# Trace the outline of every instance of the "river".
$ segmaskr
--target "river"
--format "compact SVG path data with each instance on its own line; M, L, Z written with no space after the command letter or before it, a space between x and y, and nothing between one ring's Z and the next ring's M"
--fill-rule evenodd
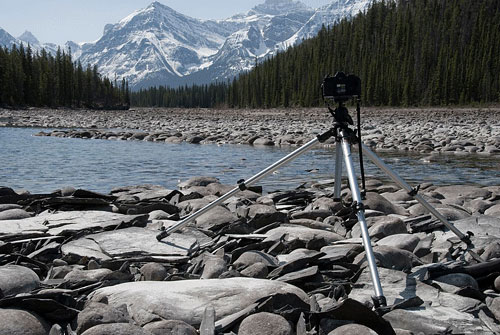
M291 148L263 147L258 148L246 145L212 145L176 144L136 141L89 140L66 138L32 136L41 129L31 128L0 128L0 186L27 190L33 193L45 193L66 186L107 193L114 187L144 184L156 184L175 189L179 181L195 176L216 176L224 183L234 184L241 179L247 179L295 149ZM500 157L494 156L449 154L436 156L429 162L426 155L398 152L378 153L386 163L404 179L413 184L428 182L441 185L454 184L498 185L500 181ZM331 179L334 173L334 149L314 148L258 183L268 191L298 187L303 183ZM367 175L387 180L384 174L366 158L365 169ZM357 152L353 152L354 161L357 166Z

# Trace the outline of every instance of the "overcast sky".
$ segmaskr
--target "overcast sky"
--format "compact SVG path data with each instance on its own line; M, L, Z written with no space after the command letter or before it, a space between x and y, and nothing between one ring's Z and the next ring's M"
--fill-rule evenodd
M0 0L0 27L15 37L19 36L26 30L31 32L43 43L50 42L63 45L68 39L77 42L90 42L101 38L105 23L116 23L134 11L148 6L154 0ZM256 5L264 2L264 0L160 0L160 2L184 14L195 18L208 19L219 19L226 18L238 13L244 13ZM331 2L333 0L302 0L303 3L311 7L316 8Z

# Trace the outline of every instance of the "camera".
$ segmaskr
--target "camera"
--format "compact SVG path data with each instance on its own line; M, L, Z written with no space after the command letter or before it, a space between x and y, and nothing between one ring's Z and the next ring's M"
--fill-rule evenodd
M337 102L347 101L352 98L361 97L361 82L360 78L356 76L351 74L346 76L344 72L337 72L334 77L326 76L323 81L322 87L323 99L332 99Z

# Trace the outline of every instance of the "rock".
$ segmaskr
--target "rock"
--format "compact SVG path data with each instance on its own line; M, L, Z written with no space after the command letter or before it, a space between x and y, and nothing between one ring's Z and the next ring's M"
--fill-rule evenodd
M268 138L266 138L260 137L255 140L254 140L252 144L255 146L274 146L275 142Z
M148 331L155 335L199 335L195 328L188 324L182 321L178 320L163 320L161 321L153 322L146 325L143 328Z
M486 215L500 217L500 204L497 204L490 207L486 210L485 210L484 214Z
M437 187L434 191L441 194L446 198L455 198L462 197L468 199L475 199L480 198L484 200L491 196L492 192L486 189L475 186L463 185L453 185L447 186Z
M34 271L29 268L17 265L5 265L0 267L0 291L4 297L16 295L22 293L28 293L40 286L40 280L38 276Z
M497 277L494 282L494 286L496 291L499 292L500 292L500 276L497 276Z
M400 309L396 309L384 315L383 318L390 322L392 327L411 331L415 334L423 333L424 334L479 334L481 333L488 334L489 331L478 318L476 318L471 314L457 311L450 307L439 307L427 306L422 308Z
M252 264L241 271L240 270L241 275L245 277L258 278L265 279L268 275L268 270L267 265L261 262L257 262L257 263Z
M200 324L206 306L212 304L217 312L217 320L242 310L259 299L275 294L284 293L294 294L304 302L309 300L307 294L296 287L282 282L240 277L238 278L176 281L166 282L136 282L126 283L99 289L89 295L89 301L98 301L107 300L109 305L114 307L126 304L130 315L138 324L142 325L159 319L157 318L181 320L191 325L195 326Z
M136 326L132 324L124 323L114 323L110 324L104 324L95 326L89 329L80 335L108 335L112 334L129 335L152 335L152 333L140 327Z
M279 262L278 262L277 258L269 254L259 251L247 251L242 254L238 259L233 262L233 266L238 267L247 267L253 264L258 263L262 263L270 267L277 267Z
M386 214L390 214L407 215L407 211L403 208L399 206L394 205L385 198L377 193L373 192L367 192L366 196L366 200L363 201L364 207L374 210L382 212Z
M166 211L160 210L155 210L149 213L149 220L168 220L172 218L172 215L165 212Z
M22 209L22 206L21 206L17 204L0 204L0 212L1 212L12 209Z
M142 275L143 280L148 281L163 281L168 275L166 268L162 265L158 263L151 262L144 265L140 268L140 271Z
M343 325L328 333L328 335L377 335L377 333L371 329L365 326L357 324L349 324L347 325Z
M206 186L212 183L219 183L218 179L214 177L210 177L200 176L198 177L193 177L189 179L178 184L179 189L183 190L193 186Z
M206 254L203 263L204 267L202 272L201 279L208 279L217 278L223 273L227 270L227 266L226 261L222 258L216 255Z
M300 211L292 213L291 218L294 219L306 219L317 220L318 218L323 219L324 219L332 215L332 212L328 210L310 210L308 211Z
M125 305L119 306L115 308L111 307L106 304L97 302L91 302L85 306L84 310L79 313L77 319L77 334L80 334L93 327L97 325L105 324L122 323L130 323L131 320L129 316Z
M147 201L151 201L164 199L169 201L171 197L180 192L174 191L158 185L139 185L135 186L131 186L112 189L111 194L116 197L117 197L116 202L137 203Z
M308 243L314 240L322 239L328 244L344 239L343 237L333 232L322 230L317 229L313 229L301 226L288 224L282 224L280 227L270 230L266 234L268 237L263 241L278 241L282 236L286 234L286 240L290 241L296 239L301 241L304 243Z
M102 269L88 270L74 269L65 276L64 279L71 287L80 287L99 282L106 276L112 273L112 270L103 268Z
M200 216L195 220L197 227L209 230L219 229L232 222L238 219L237 216L225 208L221 206L216 206L206 213Z
M10 209L2 211L0 211L0 220L18 220L32 217L29 213L22 209L17 208L19 209L13 208L15 209Z
M500 297L496 297L492 299L488 299L486 302L488 307L495 317L497 321L500 321Z
M384 245L401 249L406 250L410 252L414 251L420 240L420 239L417 235L404 233L402 234L396 234L384 237L376 243L379 245Z
M3 307L0 311L0 330L0 334L17 335L47 335L50 330L50 326L41 318L36 313L18 309L4 309Z
M438 277L433 279L433 280L438 282L442 282L449 285L457 286L458 288L471 287L478 290L479 286L476 280L471 276L467 274L461 273L455 273L453 274L449 274Z
M392 247L380 245L373 248L373 252L378 266L385 268L398 270L401 271L408 271L414 266L423 264L414 254L408 251ZM355 264L360 264L366 261L366 256L364 251L356 257L354 261Z
M66 259L74 259L78 260L83 257L94 258L100 260L109 260L114 257L147 256L165 259L169 258L176 259L190 255L199 247L196 238L182 234L174 233L160 241L156 239L157 232L143 228L133 227L118 230L88 235L85 237L71 241L61 247L61 251Z
M65 235L77 232L86 229L97 229L108 230L118 226L125 227L135 225L145 226L148 218L147 215L126 215L115 213L100 211L75 211L61 212L53 214L46 212L35 217L23 220L41 224L49 228L49 234L54 235Z
M244 319L239 326L238 335L253 335L257 334L262 335L290 335L294 334L291 326L287 320L281 316L274 314L265 312L261 312L249 316Z
M321 248L321 252L326 253L320 260L340 261L344 259L348 262L353 262L356 256L365 250L361 244L354 244L356 243L349 244L345 243L347 244L331 245Z
M369 234L373 239L378 240L391 235L398 234L404 234L408 233L406 225L400 218L394 217L387 216L387 217L374 218L374 223L370 226L368 230ZM362 236L360 231L359 236L352 235L352 237L358 237Z

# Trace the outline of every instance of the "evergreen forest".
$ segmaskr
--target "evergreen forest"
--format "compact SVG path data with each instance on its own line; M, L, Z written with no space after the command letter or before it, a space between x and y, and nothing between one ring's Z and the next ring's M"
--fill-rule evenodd
M322 105L320 86L325 75L341 71L355 74L362 79L362 99L365 105L409 106L422 105L463 105L479 103L500 103L500 0L387 0L376 2L365 12L321 30L317 36L259 63L253 70L241 74L231 82L174 89L164 87L144 89L131 95L132 104L137 106L200 107L281 107L296 106L309 107Z
M10 48L0 48L0 106L15 107L25 106L42 107L56 107L106 109L128 109L130 104L130 96L127 82L123 79L118 83L100 75L96 66L84 69L80 63L72 61L71 53L59 50L54 57L44 50L34 53L30 46L25 47L21 44L18 48L15 44Z

